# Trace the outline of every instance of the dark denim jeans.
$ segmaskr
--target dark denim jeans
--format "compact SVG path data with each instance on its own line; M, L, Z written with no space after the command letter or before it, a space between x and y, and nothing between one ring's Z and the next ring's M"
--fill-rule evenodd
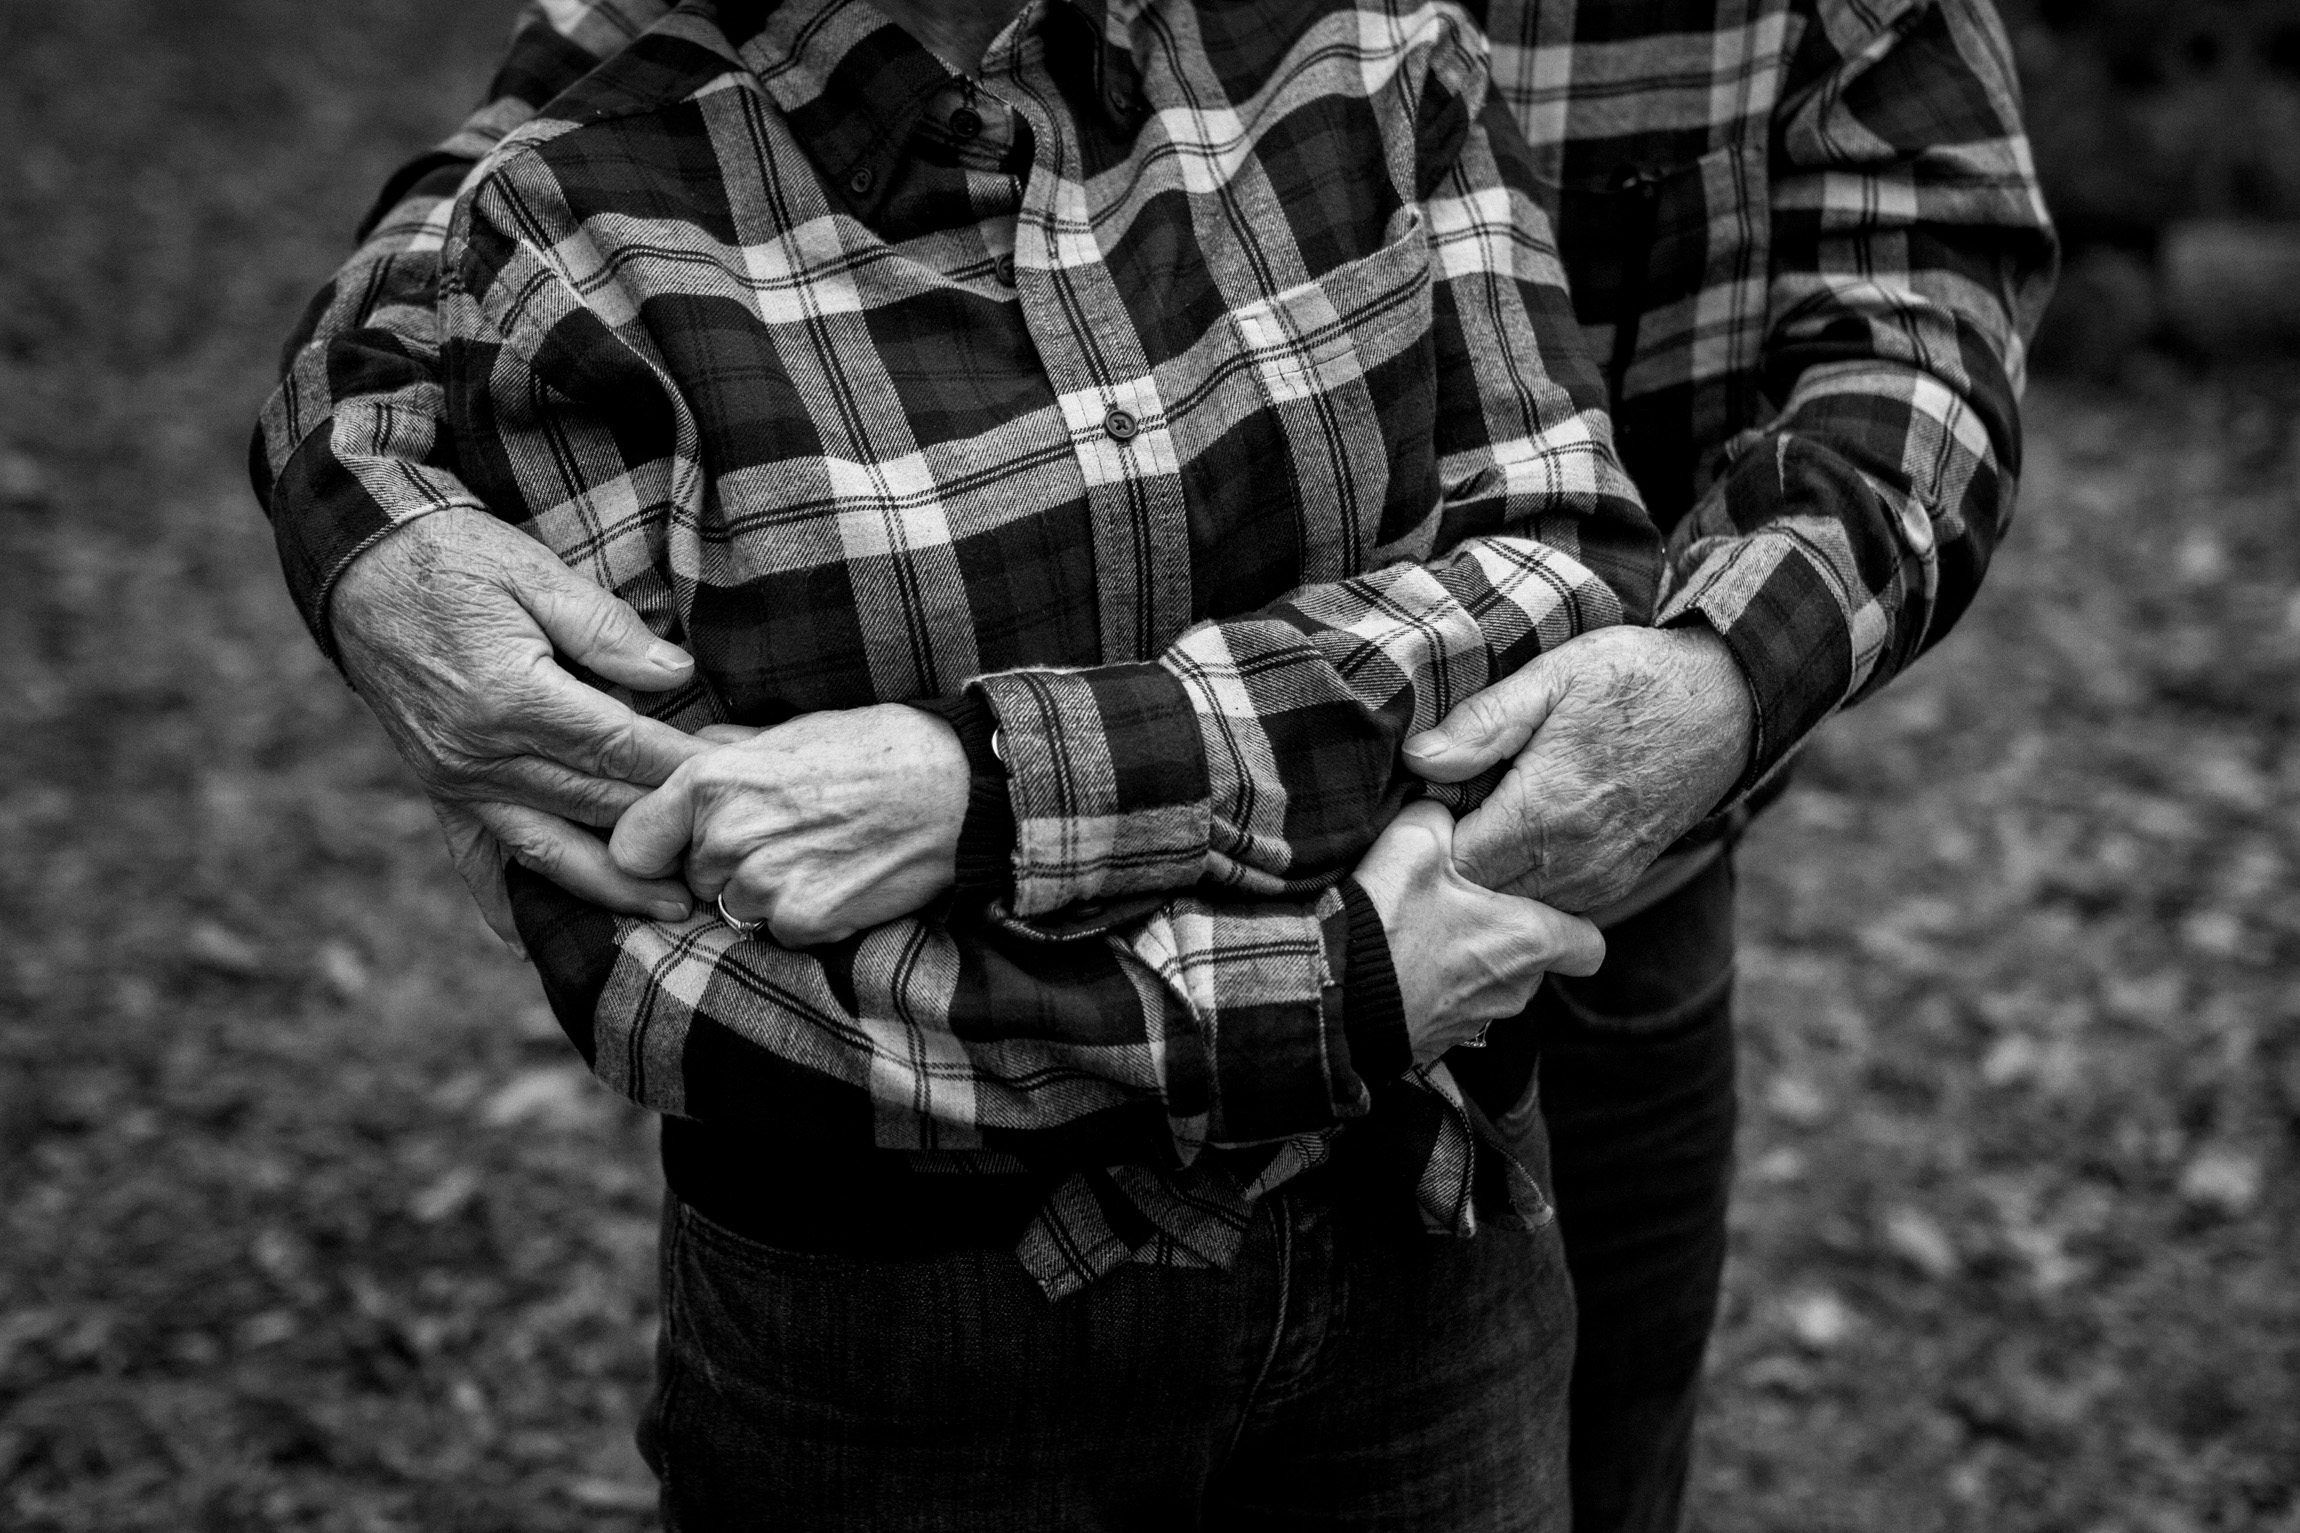
M1716 1314L1726 1243L1726 1211L1736 1114L1732 1014L1734 884L1729 853L1679 892L1608 932L1608 958L1598 976L1546 984L1533 1009L1541 1040L1541 1094L1552 1142L1556 1200L1580 1315L1571 1399L1571 1482L1575 1533L1666 1533L1681 1526L1702 1357Z
M657 1392L641 1429L642 1449L662 1479L666 1526L681 1533L758 1528L1086 1533L1090 1530L1564 1530L1566 1523L1564 1416L1575 1318L1555 1225L1533 1234L1489 1229L1464 1242L1365 1217L1338 1165L1313 1173L1266 1202L1234 1267L1226 1272L1124 1267L1083 1293L1050 1305L1006 1250L964 1250L908 1261L782 1251L732 1233L674 1199L666 1211ZM1530 1098L1500 1123L1546 1185L1541 1122Z

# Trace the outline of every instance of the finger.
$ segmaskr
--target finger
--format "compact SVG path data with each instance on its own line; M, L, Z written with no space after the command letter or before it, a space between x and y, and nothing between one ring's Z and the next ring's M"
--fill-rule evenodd
M769 849L762 849L744 860L734 871L719 895L727 912L742 920L764 920L775 941L784 947L795 948L842 940L856 930L835 900L824 900L812 890L793 888Z
M1532 780L1521 762L1508 771L1483 804L1460 820L1452 845L1453 865L1463 878L1484 888L1520 893L1535 892L1512 886L1540 882L1549 859L1547 818L1538 811Z
M629 605L601 587L567 569L538 545L539 559L504 573L512 594L523 604L560 652L608 680L643 691L662 691L684 684L693 676L694 662L684 651L656 636Z
M457 784L458 797L468 801L509 802L582 824L606 829L651 790L646 786L583 774L552 760L536 756L514 756L477 764L460 775Z
M1434 844L1434 853L1442 863L1450 863L1453 858L1457 824L1450 811L1431 800L1421 799L1405 805L1388 829L1427 839Z
M1544 952L1551 955L1543 966L1549 971L1576 977L1584 977L1596 973L1601 966L1606 952L1606 943L1602 931L1590 921L1533 901L1525 901L1531 911L1536 939Z
M1433 863L1440 869L1450 862L1453 828L1452 817L1443 807L1427 800L1418 800L1404 807L1363 855L1352 874L1387 922L1397 914L1398 904L1418 875L1426 877Z
M715 724L704 726L696 732L696 737L717 744L742 743L764 732L762 727L734 724Z
M1452 814L1442 805L1428 799L1417 799L1403 807L1392 822L1393 827L1400 826L1427 831L1438 836L1442 845L1450 846L1455 824Z
M512 804L479 801L470 809L517 862L580 898L620 913L668 921L685 920L693 904L686 888L676 882L635 877L618 867L599 838L567 821Z
M533 675L534 689L518 699L515 710L503 722L509 742L585 775L652 787L661 784L680 764L710 748L711 743L660 721L644 717L613 698L573 678L551 661L541 660Z
M1528 664L1525 668L1464 700L1434 727L1406 739L1403 748L1408 767L1428 781L1460 782L1521 751L1556 704L1562 686L1556 667L1544 664L1546 655Z
M461 804L432 800L432 808L443 829L453 863L469 889L490 929L521 959L527 952L516 927L503 874L504 852L475 814Z
M629 875L642 878L661 878L678 868L696 834L696 800L692 774L676 772L669 781L631 807L618 821L608 843L608 851L615 865Z

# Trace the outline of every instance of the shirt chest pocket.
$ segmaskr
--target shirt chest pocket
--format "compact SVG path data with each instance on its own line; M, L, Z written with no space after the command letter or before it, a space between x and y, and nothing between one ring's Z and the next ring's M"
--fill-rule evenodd
M1344 577L1365 568L1371 549L1394 538L1393 523L1416 524L1435 502L1436 472L1433 454L1434 364L1430 251L1419 216L1408 213L1395 237L1370 254L1346 261L1313 278L1231 311L1227 325L1241 365L1253 379L1253 420L1242 423L1243 435L1256 445L1244 458L1255 484L1246 495L1220 494L1255 523L1253 540L1268 546L1283 529L1269 524L1290 510L1297 566L1275 588Z
M1769 250L1765 144L1754 141L1724 144L1694 158L1671 161L1626 161L1556 190L1560 244L1579 322L1606 379L1622 455L1660 516L1683 504L1693 471L1693 439L1718 440L1749 423L1757 404L1750 384L1763 335ZM1702 392L1696 420L1685 417L1688 390Z

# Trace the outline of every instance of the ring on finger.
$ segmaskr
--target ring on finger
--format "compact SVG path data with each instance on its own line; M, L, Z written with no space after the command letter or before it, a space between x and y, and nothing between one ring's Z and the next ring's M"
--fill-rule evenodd
M747 921L734 917L727 909L723 890L715 899L717 913L722 922L739 937L751 937L766 925L765 918Z

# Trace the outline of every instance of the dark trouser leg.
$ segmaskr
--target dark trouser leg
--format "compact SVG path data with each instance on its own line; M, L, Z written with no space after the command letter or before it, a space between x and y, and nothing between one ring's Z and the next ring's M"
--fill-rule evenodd
M1416 1530L1420 1533L1550 1533L1566 1523L1562 1403L1571 1356L1572 1304L1557 1233L1489 1230L1469 1242L1424 1235L1404 1208L1374 1210L1328 1167L1268 1200L1230 1272L1124 1267L1082 1293L1049 1305L1003 1249L890 1261L777 1251L726 1232L673 1200L665 1225L664 1339L643 1448L663 1479L666 1525L676 1533L763 1528L1087 1533L1099 1529ZM1540 1122L1527 1112L1525 1141L1538 1163Z
M1559 1214L1580 1314L1571 1403L1571 1473L1575 1533L1663 1533L1681 1526L1702 1357L1716 1312L1726 1239L1725 1219L1735 1118L1733 1034L1730 1009L1733 899L1730 861L1724 859L1681 891L1608 933L1609 956L1599 976L1547 985L1534 1010L1542 1029L1541 1091L1550 1127Z
M1532 1231L1489 1228L1467 1241L1412 1230L1368 1229L1344 1195L1330 1208L1296 1203L1290 1230L1296 1286L1289 1323L1275 1349L1230 1461L1215 1478L1206 1526L1217 1533L1331 1533L1414 1529L1434 1533L1564 1533L1569 1523L1564 1423L1575 1319L1556 1224ZM1547 1187L1546 1144L1534 1095L1495 1124L1542 1186Z

